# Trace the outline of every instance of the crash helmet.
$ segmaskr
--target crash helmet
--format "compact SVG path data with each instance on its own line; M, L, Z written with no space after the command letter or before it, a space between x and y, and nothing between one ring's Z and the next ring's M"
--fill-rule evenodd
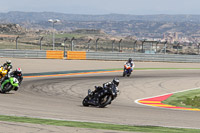
M119 79L118 78L114 78L112 82L113 82L113 85L114 83L117 87L119 84Z
M129 58L128 61L130 64L132 62L132 58Z
M17 68L16 71L17 75L20 76L21 76L22 72L21 68Z
M10 65L11 64L11 60L7 60L6 63L6 64Z

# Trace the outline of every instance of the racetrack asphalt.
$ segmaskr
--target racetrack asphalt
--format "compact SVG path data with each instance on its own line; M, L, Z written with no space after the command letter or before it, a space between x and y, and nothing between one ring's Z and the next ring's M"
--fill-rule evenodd
M122 72L96 74L80 75L57 77L46 77L25 79L19 91L17 92L11 92L10 94L0 95L0 103L1 107L0 114L48 118L71 120L99 122L134 125L150 125L172 127L177 127L200 128L200 118L199 120L200 113L193 111L175 110L144 106L137 104L133 101L137 99L156 96L168 93L171 93L192 88L196 88L200 86L200 70L137 70L129 77L122 77ZM58 71L57 66L62 70L86 70L85 68L92 65L94 69L115 68L120 68L125 63L121 61L115 62L87 61L83 61L49 60L44 60L40 59L41 63L38 65L38 60L32 59L27 60L25 59L13 59L15 66L21 65L23 70L24 68L26 73L36 72L36 68L40 68L37 72L43 72ZM101 85L107 81L111 81L114 77L118 77L120 81L119 89L121 94L114 100L112 104L104 108L83 107L81 102L86 95L88 89L93 89L95 85ZM153 66L161 68L175 67L184 68L200 68L200 64L176 63L138 62L135 67L153 67ZM79 69L75 68L70 68L69 66L75 66L79 63ZM48 67L41 67L46 63L52 64ZM26 61L31 61L32 62L28 65ZM102 133L106 131L98 131ZM91 68L86 69L91 71ZM23 61L25 62L23 66Z

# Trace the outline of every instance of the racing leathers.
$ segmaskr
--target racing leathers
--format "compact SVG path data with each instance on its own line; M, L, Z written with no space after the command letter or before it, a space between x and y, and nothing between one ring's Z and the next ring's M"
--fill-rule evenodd
M132 72L135 66L135 64L132 60L131 62L128 61L124 63L124 65L129 64L130 64L131 68L131 72ZM124 69L125 69L125 68L124 67Z
M4 63L3 66L7 71L8 69L8 72L12 71L12 65L7 63Z

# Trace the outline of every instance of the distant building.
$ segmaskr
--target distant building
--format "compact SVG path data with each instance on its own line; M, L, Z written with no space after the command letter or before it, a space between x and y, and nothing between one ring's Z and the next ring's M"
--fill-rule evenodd
M177 32L171 32L167 33L164 33L163 36L163 40L167 41L171 43L173 43L179 41L179 33Z

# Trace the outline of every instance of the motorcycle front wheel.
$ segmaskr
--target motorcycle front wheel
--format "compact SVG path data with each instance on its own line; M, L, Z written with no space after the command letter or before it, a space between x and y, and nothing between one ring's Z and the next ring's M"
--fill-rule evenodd
M88 101L89 101L89 97L87 95L82 102L82 105L85 106L89 106Z
M123 72L123 77L125 77L125 72Z
M5 83L3 90L2 88L1 93L5 93L11 91L12 87L13 86L9 83L7 83L6 85Z

